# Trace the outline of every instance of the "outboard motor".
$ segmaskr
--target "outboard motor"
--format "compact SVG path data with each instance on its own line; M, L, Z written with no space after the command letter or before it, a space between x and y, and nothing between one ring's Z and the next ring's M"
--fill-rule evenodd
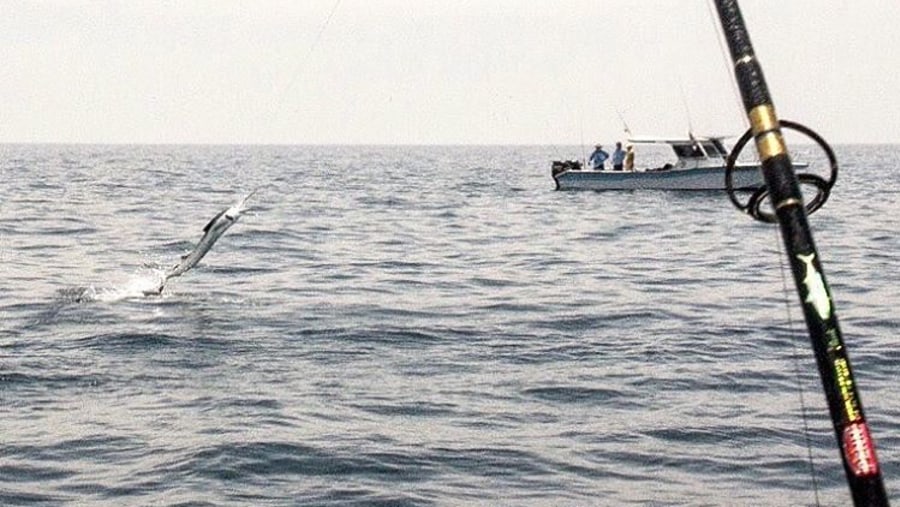
M582 170L582 165L581 161L575 160L568 160L564 161L553 161L552 164L551 173L554 177L559 174L566 171L578 171Z
M555 183L556 189L559 190L560 186L558 179L557 180L558 175L568 171L578 171L582 170L582 162L577 160L568 160L564 161L552 161L551 174Z

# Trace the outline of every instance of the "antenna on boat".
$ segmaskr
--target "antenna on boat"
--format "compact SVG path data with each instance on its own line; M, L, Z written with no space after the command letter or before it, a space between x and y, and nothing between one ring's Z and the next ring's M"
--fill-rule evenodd
M812 212L826 200L837 171L830 148L811 130L778 119L760 64L755 55L737 0L715 0L715 4L732 59L735 77L751 127L729 156L728 165L732 168L741 148L752 135L755 141L765 186L756 191L753 215L761 220L779 223L794 279L803 307L803 311L852 498L855 506L887 506L888 502L874 443L869 431L832 300L808 223L807 207ZM821 179L800 178L796 175L782 132L782 127L799 130L813 138L826 152L832 160L832 179L828 183ZM819 189L816 198L804 205L799 183L811 184ZM775 214L762 213L758 206L767 196L772 204ZM726 178L730 180L730 171L726 171Z
M697 143L693 133L694 133L691 111L690 110L682 81L679 78L679 87L682 101L688 121L688 126L689 128L688 135L695 147L697 146Z
M579 116L580 136L581 148L582 154L582 158L581 162L583 167L587 167L587 159L585 143L584 134L584 124L583 115Z
M616 108L616 112L618 116L622 122L623 123L624 131L629 137L629 138L633 137L632 131L630 129L627 123L621 110L617 109Z

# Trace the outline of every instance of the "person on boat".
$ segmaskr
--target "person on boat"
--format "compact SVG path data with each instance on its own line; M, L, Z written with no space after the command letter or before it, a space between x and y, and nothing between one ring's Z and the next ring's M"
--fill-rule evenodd
M623 165L626 154L622 147L622 143L617 141L616 148L612 156L613 171L623 171Z
M609 158L609 154L602 149L602 145L597 144L594 151L591 155L589 160L592 164L593 169L597 171L603 170L605 161Z
M629 144L626 148L624 163L624 167L625 171L634 171L634 159L635 155L633 145Z

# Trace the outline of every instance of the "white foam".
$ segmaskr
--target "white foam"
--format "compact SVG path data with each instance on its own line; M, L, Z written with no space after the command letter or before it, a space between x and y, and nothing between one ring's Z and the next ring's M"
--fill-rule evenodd
M155 293L164 279L165 270L154 269L153 271L137 274L133 276L120 285L115 287L97 290L92 287L91 288L95 300L103 302L114 302L132 298L139 298L144 297L146 293Z

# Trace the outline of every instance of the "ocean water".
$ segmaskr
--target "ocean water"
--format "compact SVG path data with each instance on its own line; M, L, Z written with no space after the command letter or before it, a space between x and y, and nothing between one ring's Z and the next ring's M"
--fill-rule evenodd
M555 192L549 174L550 160L581 155L578 147L165 146L106 146L4 145L0 153L0 505L524 505L848 505L849 497L792 280L785 282L780 241L774 228L741 215L721 193L637 192ZM900 146L838 146L842 172L828 205L810 218L891 496L900 489L900 391L898 380L900 309ZM255 187L251 208L195 269L171 281L161 297L143 297L138 287L191 248L212 216Z

